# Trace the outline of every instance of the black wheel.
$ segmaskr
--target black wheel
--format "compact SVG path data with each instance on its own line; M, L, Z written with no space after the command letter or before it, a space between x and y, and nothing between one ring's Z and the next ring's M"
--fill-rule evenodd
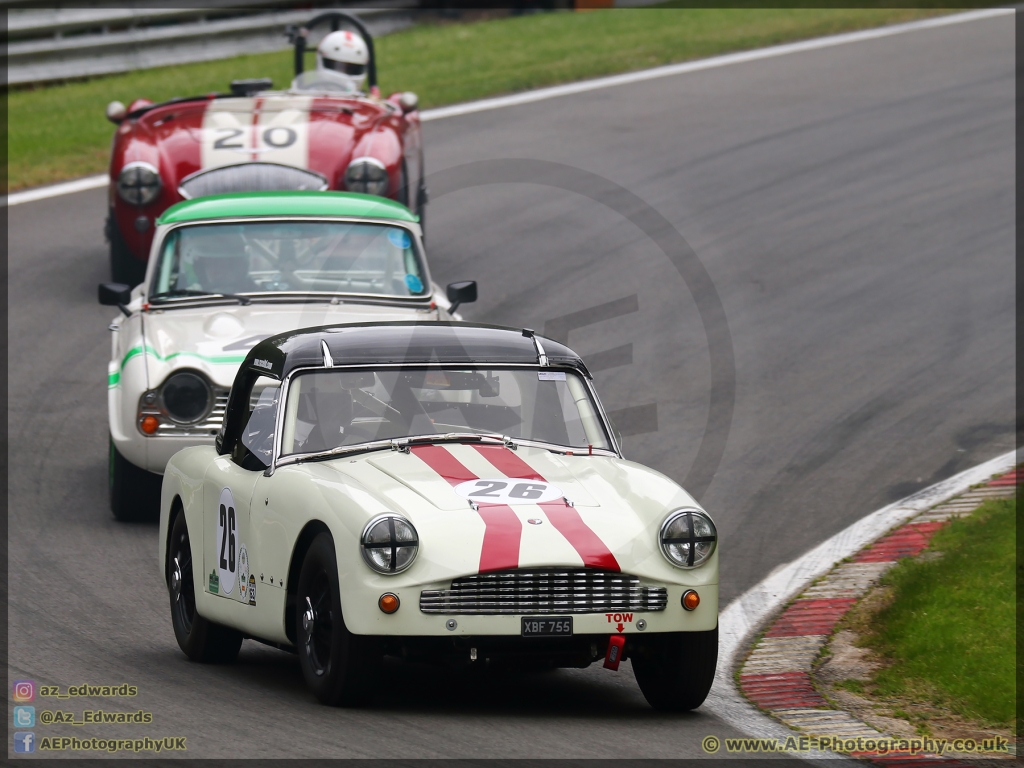
M121 455L110 437L109 443L108 484L111 511L119 522L153 522L159 520L159 508L162 476L137 467Z
M296 622L300 665L307 684L321 703L334 706L352 706L364 703L369 699L375 677L379 672L381 656L379 646L373 638L354 635L347 630L342 615L336 555L332 538L326 533L320 533L313 541L303 561L299 579L296 606Z
M172 624L175 636L181 650L193 661L229 663L236 659L243 638L241 633L205 619L196 612L196 606L191 547L184 512L179 511L173 523L169 551L167 580L169 589Z
M132 255L112 215L108 215L105 228L105 233L110 246L111 277L114 282L127 284L134 287L144 281L147 264L140 261Z
M666 711L687 711L699 707L706 699L714 678L718 652L718 626L714 630L701 632L686 632L655 634L645 637L630 654L635 676L641 690L650 705L656 709Z

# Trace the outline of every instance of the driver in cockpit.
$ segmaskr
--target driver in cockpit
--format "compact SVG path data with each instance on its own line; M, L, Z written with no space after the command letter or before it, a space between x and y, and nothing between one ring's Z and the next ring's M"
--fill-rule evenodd
M369 59L369 52L366 43L360 35L347 30L339 30L326 35L317 48L317 66L315 70L304 72L295 78L292 84L292 90L303 90L338 91L346 93L362 93L367 74Z

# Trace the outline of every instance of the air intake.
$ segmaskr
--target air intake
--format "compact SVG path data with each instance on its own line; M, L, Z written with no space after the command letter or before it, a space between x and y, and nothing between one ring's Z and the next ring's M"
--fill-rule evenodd
M542 570L514 570L481 574L454 580L449 590L425 590L421 592L420 609L425 613L464 614L569 614L600 613L626 610L637 611L662 611L667 605L667 590L663 587L642 586L638 577L614 572L586 569L546 569Z
M307 190L323 191L329 187L325 177L318 173L290 166L273 163L248 162L196 172L186 177L178 187L179 194L186 199L190 199L224 193L258 191Z

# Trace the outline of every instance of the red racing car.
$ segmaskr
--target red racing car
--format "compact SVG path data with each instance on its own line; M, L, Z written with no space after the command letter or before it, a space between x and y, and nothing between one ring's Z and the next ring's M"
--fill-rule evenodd
M422 217L428 197L424 181L421 129L416 95L406 91L382 99L377 84L372 38L359 20L341 12L326 12L287 32L295 50L295 79L286 91L273 91L270 79L233 81L230 93L175 99L157 104L138 98L127 107L114 101L107 108L107 118L118 125L113 142L110 168L109 211L106 227L113 280L134 285L144 278L156 219L168 207L183 200L221 193L262 190L343 190L387 197L401 202ZM304 56L310 31L321 24L331 28L316 47L317 68L304 72Z

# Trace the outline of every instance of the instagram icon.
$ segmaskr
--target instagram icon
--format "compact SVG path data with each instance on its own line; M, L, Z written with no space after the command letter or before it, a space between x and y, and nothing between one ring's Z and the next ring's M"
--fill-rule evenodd
M13 682L13 700L19 702L29 702L33 701L35 692L35 683L31 680L22 680Z

